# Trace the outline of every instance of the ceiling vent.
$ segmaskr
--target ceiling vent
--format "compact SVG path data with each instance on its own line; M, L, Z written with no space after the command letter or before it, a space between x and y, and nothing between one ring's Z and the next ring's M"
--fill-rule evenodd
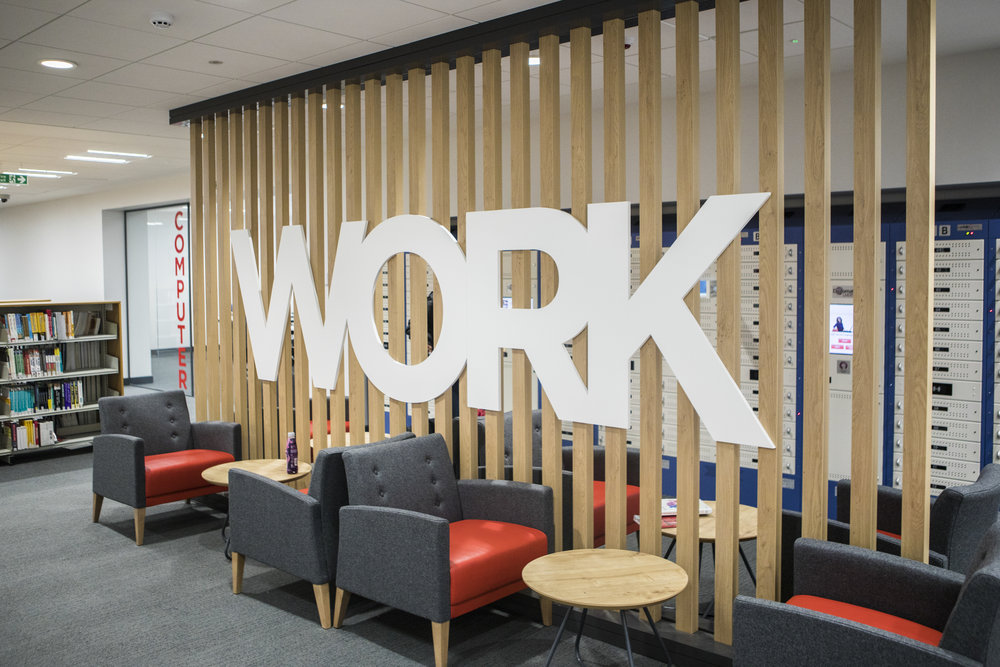
M173 24L174 18L171 14L164 12L154 12L150 17L150 22L155 28L164 29L170 28Z

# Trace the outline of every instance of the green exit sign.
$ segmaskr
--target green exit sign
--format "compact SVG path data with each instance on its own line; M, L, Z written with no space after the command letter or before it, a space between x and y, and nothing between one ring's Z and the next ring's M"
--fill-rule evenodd
M28 182L28 177L25 175L20 175L4 173L0 175L0 183L9 183L21 185L26 185Z

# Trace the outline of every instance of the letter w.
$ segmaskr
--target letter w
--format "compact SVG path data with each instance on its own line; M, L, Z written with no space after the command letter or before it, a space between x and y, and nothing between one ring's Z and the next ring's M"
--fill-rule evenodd
M265 313L260 284L252 242L246 230L233 230L231 237L232 251L244 305L248 332L259 378L268 381L276 381L282 346L288 321L290 301L294 293L296 308L295 334L303 336L310 363L310 374L314 386L332 389L336 387L346 330L346 309L336 307L336 299L327 298L327 322L323 323L302 226L283 226L275 265L269 312Z

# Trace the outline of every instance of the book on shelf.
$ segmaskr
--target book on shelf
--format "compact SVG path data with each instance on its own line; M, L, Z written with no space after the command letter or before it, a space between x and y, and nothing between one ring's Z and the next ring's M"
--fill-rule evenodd
M0 425L0 440L5 448L9 448L13 450L21 450L56 444L58 440L54 429L54 425L51 419L44 419L38 420L26 419L18 422L12 422Z
M0 319L0 342L27 342L71 339L78 335L100 335L102 320L100 313L87 311L60 311L46 310L27 313L7 312Z
M661 515L665 517L677 516L677 498L663 498L661 501ZM708 515L712 513L712 508L702 500L699 500L699 515Z

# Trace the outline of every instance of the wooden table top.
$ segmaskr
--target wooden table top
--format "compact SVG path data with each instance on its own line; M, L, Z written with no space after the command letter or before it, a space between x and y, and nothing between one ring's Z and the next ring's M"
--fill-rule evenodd
M758 516L756 508L740 504L739 511L738 540L743 541L757 538L757 528ZM699 542L716 542L716 501L703 501L713 509L711 514L699 516ZM677 527L662 528L662 534L676 539Z
M599 609L632 609L660 603L675 596L688 585L688 576L682 568L673 562L651 554L615 549L579 549L552 553L538 558L526 565L522 573L523 580L530 588L544 597L566 605Z
M300 461L298 465L298 473L290 474L286 473L286 461L282 459L253 459L226 463L210 467L202 472L202 477L211 484L223 486L228 486L228 476L230 468L235 468L255 473L275 481L285 483L300 479L312 472L310 463Z

